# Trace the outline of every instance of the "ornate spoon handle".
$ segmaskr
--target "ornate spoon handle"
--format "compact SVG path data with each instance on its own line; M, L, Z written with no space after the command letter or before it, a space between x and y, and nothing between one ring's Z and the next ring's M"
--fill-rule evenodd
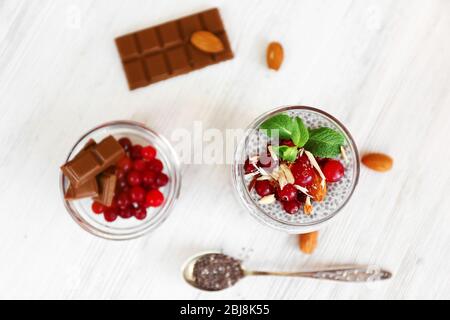
M346 282L368 282L391 279L392 275L391 273L378 267L374 266L366 267L368 266L351 266L347 267L337 267L314 271L292 272L278 272L256 271L246 271L247 275L259 276L261 275L299 277Z

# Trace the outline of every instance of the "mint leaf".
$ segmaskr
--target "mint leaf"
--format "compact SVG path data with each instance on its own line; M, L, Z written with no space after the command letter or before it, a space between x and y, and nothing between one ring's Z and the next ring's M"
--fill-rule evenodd
M278 156L282 157L281 156L288 147L289 146L276 146L272 145L272 149L277 155Z
M278 131L278 137L281 139L291 139L292 132L295 130L292 119L288 115L282 114L270 118L261 124L260 128L267 131L268 136L272 137L275 134L274 131Z
M303 147L305 145L309 138L309 133L301 118L297 117L293 120L293 125L294 129L291 138L295 145L299 147Z
M309 139L305 146L305 148L311 152L315 156L325 158L332 158L338 156L340 153L340 148L344 143L345 140L342 134L330 128L322 127L323 128L314 129L309 131Z
M296 158L297 160L298 148L296 147L289 147L284 151L282 159L289 162L295 162Z
M279 158L283 158L284 152L290 147L286 146L276 146L272 145L272 149L276 154Z
M297 147L279 146L272 146L273 150L277 155L279 157L283 160L291 162L293 162L296 160L298 152L298 148Z
M291 135L291 139L294 144L297 145L301 142L301 134L299 126L296 120L297 119L292 119L292 124L293 130Z

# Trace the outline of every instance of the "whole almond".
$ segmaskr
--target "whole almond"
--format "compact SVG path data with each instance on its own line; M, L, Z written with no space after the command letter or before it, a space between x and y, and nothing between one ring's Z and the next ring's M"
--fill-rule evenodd
M267 52L267 64L269 68L278 71L280 68L283 62L284 58L284 53L283 48L281 44L277 42L272 42L268 45Z
M393 159L389 156L385 154L379 153L371 153L363 156L362 161L363 164L369 168L376 171L381 172L385 172L391 170L393 166Z
M300 234L299 237L299 246L301 251L306 254L312 254L315 250L317 248L318 240L318 235L319 233L317 231L315 232L304 234Z
M212 33L208 31L197 31L192 34L190 40L193 45L200 50L209 53L218 53L224 50L224 46L221 40L217 36Z

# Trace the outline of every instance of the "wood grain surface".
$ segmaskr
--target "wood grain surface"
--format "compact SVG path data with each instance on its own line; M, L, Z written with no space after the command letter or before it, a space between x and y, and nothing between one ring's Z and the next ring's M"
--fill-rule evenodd
M0 258L0 298L194 299L363 299L450 298L450 174L448 168L450 157L450 0L360 0L222 1L188 0L178 1L120 0L0 0ZM353 134L362 153L375 150L390 154L395 160L394 170L386 174L375 173L363 168L357 190L342 214L321 233L318 251L310 257L299 253L295 237L271 230L251 218L234 197L229 165L184 165L181 197L170 217L158 230L138 240L123 242L106 241L90 235L77 226L67 213L61 200L58 182L59 168L75 140L90 128L110 120L129 119L141 121L169 138L175 128L192 129L194 121L202 121L204 128L243 128L260 114L275 106L299 104L319 107L339 118ZM235 54L234 60L132 92L128 90L113 39L117 36L214 6L220 8ZM193 253L217 248L243 259L248 268L291 270L330 264L355 263L380 265L394 272L394 278L388 282L366 285L343 284L306 280L264 278L246 279L234 288L218 293L203 293L188 286L181 278L180 265ZM280 72L269 71L265 64L265 50L269 41L279 41L285 47L285 60Z

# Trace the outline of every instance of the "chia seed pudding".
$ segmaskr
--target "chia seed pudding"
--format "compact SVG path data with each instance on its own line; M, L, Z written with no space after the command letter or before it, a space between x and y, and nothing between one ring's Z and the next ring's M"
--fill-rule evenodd
M254 216L264 223L278 229L292 233L301 233L317 230L317 225L327 221L343 208L350 198L358 181L359 173L359 158L356 146L350 134L340 122L324 112L314 108L306 107L287 107L278 109L262 116L253 122L245 138L238 147L235 156L234 175L235 185L240 198L251 213ZM294 213L288 213L284 204L280 201L265 203L254 186L255 175L247 172L248 160L261 154L261 150L265 150L272 142L266 131L259 130L263 123L278 115L286 115L294 119L299 117L308 131L320 128L329 128L343 136L343 142L341 146L341 152L336 161L340 162L345 173L338 181L326 184L326 195L322 201L316 201L312 202L313 209L310 214L306 214L304 210L299 210ZM262 180L269 168L256 173ZM274 196L279 200L276 191ZM301 147L299 152L304 152Z
M226 255L220 254L208 254L198 260L195 264L193 270L194 281L197 287L205 290L214 291L218 291L232 286L242 278L244 277L244 272L241 266L241 262L240 261Z

